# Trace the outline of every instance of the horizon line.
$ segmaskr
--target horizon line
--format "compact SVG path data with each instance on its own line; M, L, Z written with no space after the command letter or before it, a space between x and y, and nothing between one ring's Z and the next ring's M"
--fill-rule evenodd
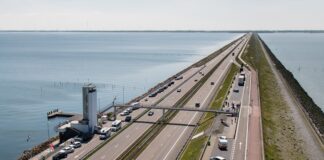
M243 33L248 32L324 32L324 29L274 29L254 30L76 30L78 29L72 30L68 30L70 29L64 30L60 30L48 29L50 30L42 29L30 29L32 30L26 29L28 30L12 29L4 30L0 29L0 32L245 32Z

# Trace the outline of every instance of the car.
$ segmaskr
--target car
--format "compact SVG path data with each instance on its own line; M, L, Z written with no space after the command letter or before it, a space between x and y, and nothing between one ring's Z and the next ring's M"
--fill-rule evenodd
M214 85L214 82L211 82L211 85Z
M197 79L193 80L196 82L199 80Z
M101 140L104 140L108 138L109 136L103 134L99 136L100 141Z
M130 107L125 111L129 111L127 112L132 113L133 109Z
M53 156L52 160L59 160L67 157L67 153L64 151L60 151L55 155Z
M157 94L156 93L152 93L148 96L151 97L155 97Z
M118 131L117 127L110 127L112 132L117 132Z
M129 112L126 110L124 111L121 113L120 112L120 116L124 116L129 115Z
M125 122L130 122L132 120L132 116L128 115L125 117Z
M218 145L219 149L223 150L227 150L228 144L228 139L227 141L226 136L220 136L218 140Z
M69 146L62 149L67 153L67 154L75 152L73 151L75 150L71 147Z
M200 103L195 103L195 107L200 107Z
M78 148L82 146L82 144L80 142L76 141L75 142L71 142L73 143L69 146L73 145L73 148Z
M148 116L153 116L154 114L154 112L153 111L149 111L148 114Z
M76 137L72 139L74 140L72 141L76 141L81 142L84 140L80 137Z
M223 157L219 156L214 156L216 157L210 157L210 160L227 160Z
M239 89L235 88L234 87L233 92L234 92L238 93L239 91Z
M183 79L183 76L178 76L180 77L176 77L175 80L179 80Z
M156 92L160 93L164 91L164 90L163 86L162 88L161 88Z
M181 91L180 87L178 90L177 88L177 92L181 92Z

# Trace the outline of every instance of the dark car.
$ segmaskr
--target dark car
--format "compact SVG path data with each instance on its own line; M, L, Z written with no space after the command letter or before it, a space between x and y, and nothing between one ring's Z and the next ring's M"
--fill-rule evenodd
M200 103L195 103L195 107L200 107Z
M128 122L130 122L132 118L132 116L128 115L125 117L125 121Z
M67 157L67 153L65 152L61 152L57 153L57 154L53 156L52 160L59 160Z
M148 116L151 116L155 113L153 111L149 111L148 114Z

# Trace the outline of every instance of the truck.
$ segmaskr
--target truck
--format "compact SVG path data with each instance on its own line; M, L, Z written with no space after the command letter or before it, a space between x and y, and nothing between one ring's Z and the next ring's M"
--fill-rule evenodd
M220 150L227 150L228 142L228 141L225 136L220 136L218 140L218 146Z
M244 86L244 82L245 76L241 75L239 75L238 82L239 87L240 86Z

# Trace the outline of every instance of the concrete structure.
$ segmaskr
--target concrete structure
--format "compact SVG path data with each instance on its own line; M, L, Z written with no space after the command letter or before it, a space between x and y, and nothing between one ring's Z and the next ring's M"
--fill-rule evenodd
M81 120L88 124L88 133L94 133L95 126L97 126L97 96L96 87L95 85L90 83L91 84L87 84L82 88L83 94L83 120Z
M83 86L82 90L83 98L83 116L82 120L78 121L75 120L70 122L63 125L58 128L60 139L61 143L62 142L68 139L77 135L83 134L84 135L90 135L94 134L95 128L97 125L97 96L96 87L95 85L90 83Z

